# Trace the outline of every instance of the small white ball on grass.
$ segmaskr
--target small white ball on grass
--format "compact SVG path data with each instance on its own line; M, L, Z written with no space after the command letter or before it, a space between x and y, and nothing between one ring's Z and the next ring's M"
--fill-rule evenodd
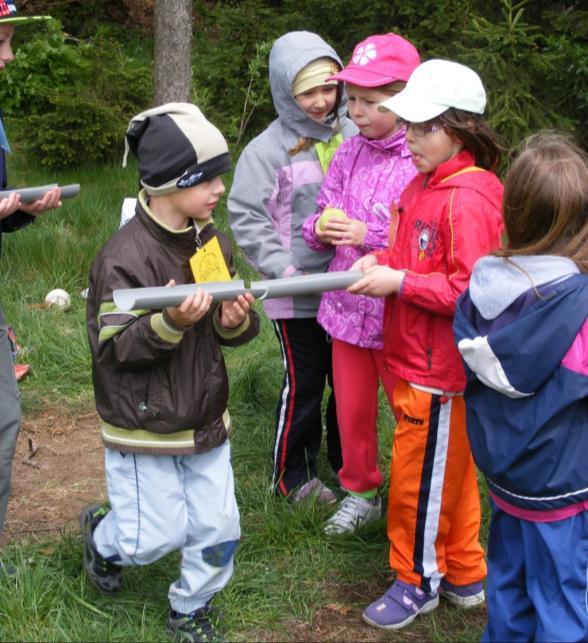
M49 307L53 307L58 308L62 310L68 310L71 306L71 298L67 291L58 288L50 291L45 298L45 304Z

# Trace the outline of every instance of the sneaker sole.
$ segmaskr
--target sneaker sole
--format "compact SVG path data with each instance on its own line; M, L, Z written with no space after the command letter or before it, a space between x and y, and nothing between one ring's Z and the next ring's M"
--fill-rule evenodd
M175 641L187 641L191 643L193 639L187 634L176 629L168 623L166 626L166 634Z
M371 619L362 612L362 619L368 624L381 629L393 631L402 629L407 626L415 620L417 616L427 614L435 610L439 605L439 596L437 596L425 605L418 611L408 616L405 620L398 623L390 624L381 624Z
M208 637L206 638L202 637L198 638L190 633L183 631L176 626L168 619L165 630L166 634L175 641L185 641L192 643L196 640L209 641L213 643L214 641L223 642L227 641L223 637L218 635L212 639Z
M440 588L439 591L440 595L444 597L450 603L463 609L469 609L483 605L485 602L485 594L483 591L477 594L467 597L463 597L456 594Z

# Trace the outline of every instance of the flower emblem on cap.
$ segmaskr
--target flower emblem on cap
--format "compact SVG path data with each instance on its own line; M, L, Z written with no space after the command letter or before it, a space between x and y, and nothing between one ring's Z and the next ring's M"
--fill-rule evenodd
M376 46L372 43L368 43L368 44L360 46L355 52L352 59L353 63L357 64L361 66L368 64L370 61L375 59L377 54L376 50Z

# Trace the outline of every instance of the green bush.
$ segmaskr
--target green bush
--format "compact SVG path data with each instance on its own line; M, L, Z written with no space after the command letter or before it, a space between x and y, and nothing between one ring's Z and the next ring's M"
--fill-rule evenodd
M320 34L347 62L356 43L374 33L396 32L412 40L425 60L436 56L466 63L480 73L488 94L488 117L507 147L533 131L546 126L571 130L587 147L588 131L585 115L588 104L588 12L580 9L579 0L563 0L556 6L546 0L486 2L482 0L407 0L398 4L383 0L194 0L193 100L225 134L232 148L239 148L276 118L268 83L268 55L275 38L288 31L306 29ZM26 38L18 48L16 61L4 71L0 84L0 104L8 117L13 116L20 131L15 133L11 122L11 137L38 155L42 162L50 167L84 164L91 165L118 157L126 125L131 116L149 105L152 93L152 42L147 21L137 28L122 9L116 11L102 0L84 9L90 18L80 25L74 20L79 2L61 4L55 10L62 15L74 35L64 35L57 20L40 30L17 29L17 38Z
M293 25L293 16L271 9L263 0L244 0L240 2L216 2L211 8L208 3L198 2L194 25L193 70L193 92L194 100L227 137L233 145L245 135L249 139L264 128L276 117L269 89L267 60L271 46L276 37L290 30L300 28Z
M553 93L546 80L562 62L562 53L547 49L539 27L525 22L525 6L530 0L524 0L515 4L510 0L502 0L502 18L493 23L479 14L471 18L471 27L464 33L465 39L457 45L462 61L476 69L482 78L487 89L489 122L500 134L503 141L509 145L514 145L531 132L544 128L574 129L573 120L555 108Z
M77 41L64 34L58 21L51 21L45 29L37 31L17 48L16 59L5 71L0 86L0 104L8 117L14 117L18 142L40 159L41 163L51 168L98 164L120 156L125 129L131 116L148 105L152 91L151 70L148 64L126 55L118 41L111 38L106 30L96 34L91 41Z
M571 130L584 145L588 145L588 129L584 116L588 102L588 12L579 10L579 3L571 0L556 8L550 2L502 0L493 4L478 0L425 0L391 3L386 0L366 0L360 3L353 0L244 0L240 2L221 0L213 3L198 2L194 59L194 97L234 144L245 142L261 131L275 116L267 79L267 60L264 56L277 36L294 29L306 29L318 33L334 46L344 61L348 61L355 44L373 33L397 32L410 40L418 47L423 60L435 57L457 60L474 68L481 76L488 94L487 116L507 148L535 130L546 127Z
M544 80L544 87L550 103L558 114L565 115L573 120L575 134L586 150L588 147L588 122L586 118L588 111L588 11L546 12L546 18L554 27L553 33L545 34L545 52L557 61Z

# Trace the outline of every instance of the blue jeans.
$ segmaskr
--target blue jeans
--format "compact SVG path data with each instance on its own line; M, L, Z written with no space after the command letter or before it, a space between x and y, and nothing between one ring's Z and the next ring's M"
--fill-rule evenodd
M519 642L538 641L588 641L588 511L563 520L551 522L532 522L519 519L504 512L491 502L492 515L488 545L488 566L487 591L488 623L482 638L484 642L499 641Z

